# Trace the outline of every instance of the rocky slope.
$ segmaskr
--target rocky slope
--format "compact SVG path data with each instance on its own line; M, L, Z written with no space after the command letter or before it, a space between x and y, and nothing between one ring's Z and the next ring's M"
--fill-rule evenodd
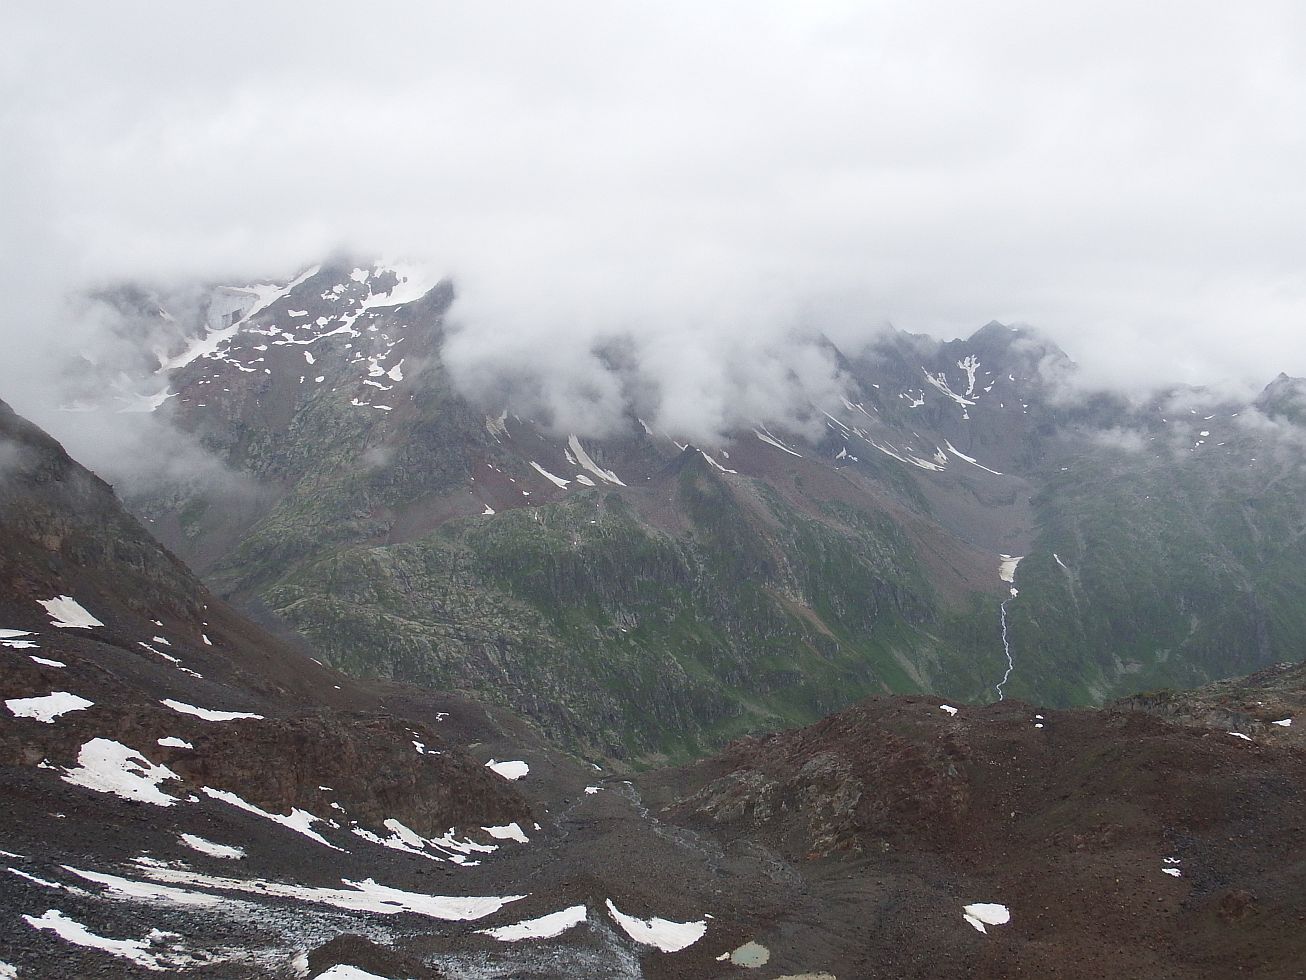
M879 698L856 706L802 730L743 740L683 775L649 777L668 795L681 794L667 809L668 818L739 845L763 842L809 873L809 907L758 937L772 949L807 943L824 950L823 966L836 976L1151 976L1160 977L1299 976L1306 949L1300 927L1306 913L1301 864L1306 756L1288 728L1266 726L1251 739L1240 733L1175 724L1132 710L1060 711L1014 702L960 709L920 698ZM827 913L841 903L857 908L856 918Z
M441 356L453 288L402 269L339 261L308 270L291 284L214 289L192 323L134 302L166 349L150 382L157 411L200 438L242 480L158 488L130 502L163 539L240 607L289 625L311 640L326 661L351 673L464 691L529 714L552 737L587 752L648 762L697 756L734 735L810 721L867 694L936 690L966 702L1016 695L1063 706L1099 702L1164 685L1195 685L1301 655L1306 485L1295 448L1295 384L1286 378L1254 405L1231 405L1200 391L1178 391L1147 404L1065 397L1069 358L1030 332L993 324L950 344L892 331L854 355L820 348L843 379L844 398L805 409L800 432L753 425L715 446L690 446L632 416L618 437L585 440L513 414L510 391L473 404L452 385Z
M603 903L639 912L652 897L617 876L566 887L574 862L539 863L541 838L566 836L538 822L581 792L592 770L557 754L519 720L454 697L346 678L256 627L215 597L121 508L109 487L71 460L58 444L0 403L0 443L7 461L0 485L0 901L0 976L141 976L160 972L225 977L328 975L340 963L420 977L462 976L469 956L497 976L535 968L508 943L474 929L519 921L527 909L581 906L578 922L595 921L563 956L594 963L597 976L655 950L630 938ZM401 940L426 945L414 959Z
M1108 710L1056 710L1015 701L971 708L920 697L874 698L804 729L745 739L690 769L649 771L633 782L559 752L527 722L450 694L339 675L251 624L217 599L119 507L109 488L71 460L53 441L0 406L6 469L0 484L0 901L0 977L149 976L372 978L821 978L902 977L1299 976L1302 958L1305 757L1297 724L1306 666L1277 668L1193 693L1154 694Z

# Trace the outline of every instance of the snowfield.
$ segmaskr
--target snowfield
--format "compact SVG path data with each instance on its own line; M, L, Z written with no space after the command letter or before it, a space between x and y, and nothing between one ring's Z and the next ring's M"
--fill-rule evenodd
M29 698L23 698L6 700L5 704L11 713L20 718L28 718L51 725L59 716L72 711L78 711L93 706L94 702L88 700L67 692L53 692L48 695Z

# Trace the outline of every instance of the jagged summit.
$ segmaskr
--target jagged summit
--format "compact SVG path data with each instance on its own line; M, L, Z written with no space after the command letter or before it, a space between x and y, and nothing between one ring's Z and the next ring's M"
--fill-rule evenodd
M1297 423L1306 422L1306 379L1295 378L1281 372L1258 396L1254 405L1269 416L1280 416Z

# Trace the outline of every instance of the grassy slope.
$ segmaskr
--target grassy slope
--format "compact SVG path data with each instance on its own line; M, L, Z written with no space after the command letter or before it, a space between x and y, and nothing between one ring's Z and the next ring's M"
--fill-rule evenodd
M1306 515L1293 471L1270 459L1257 465L1219 464L1197 458L1161 461L1146 455L1098 453L1073 460L1066 471L1053 473L1036 501L1044 529L1020 571L1021 596L1010 605L1011 630L1021 665L1007 691L1057 704L1093 703L1135 691L1164 686L1193 686L1299 654L1306 624ZM1069 569L1055 563L1055 552Z
M412 544L320 549L316 557L292 566L262 593L270 605L306 633L334 662L353 671L472 689L532 714L552 733L582 748L641 757L687 758L745 731L806 722L871 692L917 689L898 661L938 653L928 633L929 594L895 528L878 518L844 507L830 515L836 526L798 514L771 493L764 496L766 515L753 514L713 473L691 468L677 477L676 494L691 530L677 537L647 527L620 496L593 490L541 508L450 524Z

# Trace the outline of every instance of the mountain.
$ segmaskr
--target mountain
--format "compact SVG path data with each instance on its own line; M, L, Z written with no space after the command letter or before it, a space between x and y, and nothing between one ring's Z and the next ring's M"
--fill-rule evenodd
M527 721L456 695L339 674L246 619L215 596L53 440L0 404L0 903L0 977L155 976L303 978L716 978L750 967L785 978L1086 976L1298 976L1303 956L1306 755L1299 713L1306 700L1306 665L1280 666L1194 691L1153 692L1096 710L1059 710L1017 701L968 707L921 696L870 698L807 727L742 739L690 767L649 770L632 779L562 752ZM697 472L702 455L679 453L679 472Z
M352 674L462 691L526 714L557 742L594 756L644 763L697 757L737 735L810 722L865 695L934 690L961 702L1016 696L1060 706L1092 704L1162 686L1192 686L1301 656L1306 495L1290 400L1271 390L1250 405L1183 388L1139 405L1109 396L1072 397L1075 366L1064 352L1032 331L991 322L967 339L945 342L889 329L861 351L820 350L839 373L843 396L800 411L790 427L747 425L718 445L694 446L631 415L615 437L584 439L514 413L510 392L487 392L475 403L454 385L442 356L454 288L411 269L339 260L309 269L290 283L211 288L190 317L159 310L145 333L160 365L143 385L160 417L195 437L230 470L133 495L128 504L217 591L273 628L297 630L331 664Z

